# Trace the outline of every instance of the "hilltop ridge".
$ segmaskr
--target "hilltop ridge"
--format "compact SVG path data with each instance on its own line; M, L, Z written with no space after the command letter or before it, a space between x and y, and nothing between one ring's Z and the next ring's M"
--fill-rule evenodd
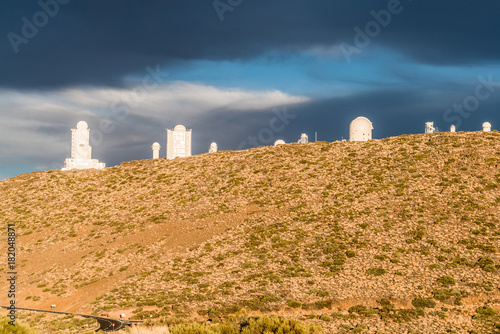
M276 314L317 323L327 332L405 332L439 333L449 330L491 333L500 321L500 259L498 251L500 244L500 132L494 131L408 135L364 142L350 142L291 144L240 151L226 151L172 160L165 159L133 161L102 170L52 171L25 174L0 182L0 216L3 224L15 222L18 235L19 307L47 308L55 303L60 311L127 314L136 318L149 317L155 322L174 322L183 319L215 321L231 315L258 314ZM48 321L36 324L48 333L57 331ZM8 301L5 295L0 295L2 305Z

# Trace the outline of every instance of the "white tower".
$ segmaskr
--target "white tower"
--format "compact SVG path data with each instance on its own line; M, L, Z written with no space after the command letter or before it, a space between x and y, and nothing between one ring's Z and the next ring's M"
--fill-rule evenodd
M81 121L77 123L76 129L71 129L72 134L71 147L71 158L65 160L64 166L62 170L79 169L87 169L94 168L98 169L105 168L105 164L100 162L96 159L91 158L92 149L89 143L90 135L90 128L89 130L88 125L85 121Z
M367 141L372 139L372 133L373 127L372 123L368 118L364 117L358 117L350 123L349 130L349 141Z
M484 122L482 125L483 131L486 132L490 132L492 127L492 125L488 122Z
M209 148L209 153L214 153L218 151L218 147L217 143L213 142L212 142Z
M304 133L302 133L300 139L298 140L298 144L299 143L303 144L308 143L308 135Z
M153 143L152 148L151 146L153 153L153 159L159 159L159 157L161 146L158 142L154 142L156 143Z
M452 133L456 132L456 126L455 125L451 125L450 128L450 132L452 132Z
M275 141L274 146L282 145L286 144L284 140L278 139L280 140Z
M434 133L436 129L435 130L434 123L435 122L426 122L425 125L425 133Z
M192 138L192 129L187 130L183 125L177 125L173 130L167 129L167 153L166 155L167 159L173 159L177 157L186 157L191 156Z

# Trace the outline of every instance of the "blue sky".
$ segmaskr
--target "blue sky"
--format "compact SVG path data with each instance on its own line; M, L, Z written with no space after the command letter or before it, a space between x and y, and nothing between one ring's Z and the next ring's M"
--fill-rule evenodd
M312 138L317 130L320 140L332 141L347 137L349 122L357 116L367 116L374 124L374 138L422 132L426 121L434 121L440 130L448 130L453 123L462 131L478 131L484 121L492 122L494 130L500 127L500 45L497 41L500 25L496 14L500 8L496 1L396 1L362 0L351 2L337 0L308 2L296 0L267 2L262 0L242 1L220 16L211 1L78 1L44 0L43 3L0 3L0 81L0 180L33 171L59 168L69 155L70 129L84 119L98 138L93 140L93 155L110 166L126 161L151 158L151 144L156 141L162 144L161 155L165 156L165 129L182 123L193 130L193 154L207 153L210 142L216 141L222 150L235 150L250 137L257 137L279 110L294 115L286 127L272 138L295 142L304 131ZM104 133L99 130L104 119L112 122L112 130ZM346 45L358 50L346 56ZM259 140L258 145L271 145L271 140ZM126 114L120 113L120 106L128 108Z

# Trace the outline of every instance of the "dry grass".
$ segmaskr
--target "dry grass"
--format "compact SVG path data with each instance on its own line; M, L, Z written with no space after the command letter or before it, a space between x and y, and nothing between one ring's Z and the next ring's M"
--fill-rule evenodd
M132 326L128 331L129 334L170 334L168 327L162 326L164 327L142 327Z
M439 333L459 327L479 328L475 310L486 305L499 310L500 287L500 220L500 133L488 132L401 136L362 143L325 143L293 144L234 152L221 152L168 161L163 159L130 162L102 171L54 171L33 173L0 182L0 223L17 222L20 276L19 300L25 307L46 308L55 303L62 309L84 313L108 313L116 318L122 312L135 319L147 319L156 324L176 323L181 320L216 321L243 314L279 314L318 323L331 332L337 332L345 325L356 331L365 326L389 332L412 332L425 315L411 303L414 299L436 300L435 312L426 311L425 317L433 317L426 330ZM27 319L47 333L44 319L37 321L31 316ZM443 286L442 277L450 277L456 284ZM0 289L6 290L5 282L0 282ZM0 296L0 303L6 304L5 296ZM353 307L360 312L348 312Z

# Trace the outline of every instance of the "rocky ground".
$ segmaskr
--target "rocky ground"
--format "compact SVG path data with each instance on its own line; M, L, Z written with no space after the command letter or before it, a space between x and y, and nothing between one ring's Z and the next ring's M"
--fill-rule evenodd
M255 314L274 314L320 324L326 333L493 333L499 330L500 290L499 224L500 201L500 132L488 132L409 135L359 143L352 142L292 144L241 151L225 151L169 161L163 159L134 161L100 171L52 171L27 174L0 182L0 218L4 224L11 222L17 224L18 306L47 309L55 303L58 310L116 316L120 314L161 324L170 324L188 320L219 322L230 316L243 317ZM59 319L30 315L25 317L45 333L76 332L84 324L75 319ZM8 303L7 294L1 294L0 303ZM0 288L6 291L7 285L2 281Z

